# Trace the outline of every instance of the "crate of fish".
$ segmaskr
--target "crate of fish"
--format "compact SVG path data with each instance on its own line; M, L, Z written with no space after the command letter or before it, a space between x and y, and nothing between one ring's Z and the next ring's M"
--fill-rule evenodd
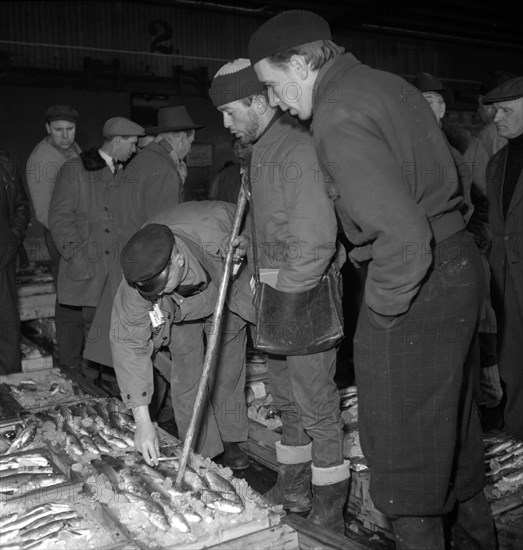
M523 490L523 441L502 435L484 438L486 469L487 483L486 492L488 500L493 502L511 495L513 493Z
M219 467L211 461L192 453L179 488L176 483L178 472L181 448L173 447L175 456L162 456L158 467L153 468L145 464L138 453L126 453L117 457L102 454L100 458L91 460L92 475L87 478L84 489L87 495L97 500L106 511L111 516L127 530L131 539L141 548L194 550L219 544L280 524L281 510L271 506L243 480L235 478L229 470Z
M8 502L2 506L0 514L0 547L27 550L32 549L67 550L74 548L104 550L111 550L136 547L130 543L125 532L105 513L99 504L87 498L82 493L68 499L34 496Z
M2 399L7 396L18 404L23 411L37 411L45 409L55 404L79 402L93 396L58 368L53 368L26 373L17 373L0 377L0 395Z
M60 498L69 498L82 490L82 483L73 473L65 471L54 459L49 449L45 448L35 448L28 450L18 451L18 447L14 446L5 454L0 456L0 501L3 503L10 500L23 500L29 497L34 498L46 498L50 496ZM19 438L15 439L13 446L23 438L27 437L28 432L25 428Z

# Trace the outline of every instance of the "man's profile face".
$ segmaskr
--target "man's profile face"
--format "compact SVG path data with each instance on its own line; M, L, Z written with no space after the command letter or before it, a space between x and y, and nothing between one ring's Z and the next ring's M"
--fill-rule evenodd
M499 136L508 139L513 139L523 134L523 98L518 98L518 99L496 103L493 104L495 110L494 121Z
M219 109L223 116L223 126L244 145L254 142L260 136L260 127L259 118L252 104L247 106L241 101L237 100L220 106Z
M118 160L122 162L126 162L130 157L130 156L136 152L136 147L138 140L138 136L133 136L125 137L117 136L118 144L115 150L114 157Z
M254 68L259 80L267 87L269 99L269 104L274 107L279 107L284 111L289 111L291 115L299 117L302 120L307 120L311 118L312 114L312 103L313 83L302 79L298 74L294 65L290 62L286 64L282 67L274 65L266 59L262 59L254 65Z
M46 123L46 129L53 144L60 149L67 150L72 146L75 140L76 123L64 120L57 120Z

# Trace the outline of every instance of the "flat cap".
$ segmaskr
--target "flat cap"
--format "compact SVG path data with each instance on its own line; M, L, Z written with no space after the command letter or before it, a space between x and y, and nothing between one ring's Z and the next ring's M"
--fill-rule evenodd
M58 120L64 120L76 123L78 122L79 116L78 112L70 106L66 105L57 104L49 107L45 113L45 121L50 122Z
M265 90L265 86L258 79L253 67L248 59L239 58L222 66L217 72L212 80L209 95L215 107L217 107L258 94Z
M314 12L302 10L287 10L273 17L260 26L251 37L248 48L249 58L253 65L259 61L278 52L304 44L317 41L332 39L331 31L328 22L323 18Z
M422 93L431 92L436 92L442 96L448 108L453 103L453 93L448 89L444 87L440 79L428 72L422 72L417 74L412 84Z
M168 226L161 224L148 224L136 232L122 249L120 260L124 276L128 283L146 297L158 295L165 286L168 276L172 249L175 241L173 233Z
M482 104L489 104L514 100L523 97L523 77L515 77L501 84L489 92L482 100Z
M106 121L103 128L103 137L126 136L141 136L145 135L145 131L143 127L128 119L123 117L115 117Z

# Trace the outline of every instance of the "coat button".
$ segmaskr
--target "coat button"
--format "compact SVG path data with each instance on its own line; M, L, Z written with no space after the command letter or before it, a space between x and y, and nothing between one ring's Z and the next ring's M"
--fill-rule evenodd
M110 231L107 227L105 230L105 233L109 233Z
M110 251L109 250L105 250L105 254L108 255L110 254Z
M130 399L131 398L129 393L128 395L127 393L127 399Z
M147 394L148 393L144 391L143 393L142 391L142 396L144 396L144 398Z
M162 339L163 340L165 341L167 338L167 336L163 336Z

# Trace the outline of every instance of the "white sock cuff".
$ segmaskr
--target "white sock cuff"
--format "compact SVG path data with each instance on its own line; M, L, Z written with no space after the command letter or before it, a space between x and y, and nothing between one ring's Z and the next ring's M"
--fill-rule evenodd
M322 486L335 484L350 478L351 473L350 470L350 461L344 459L344 462L340 465L327 468L323 468L312 466L312 484Z
M277 461L282 464L296 464L308 462L312 461L312 443L302 446L293 446L283 445L280 441L276 441L275 445Z

